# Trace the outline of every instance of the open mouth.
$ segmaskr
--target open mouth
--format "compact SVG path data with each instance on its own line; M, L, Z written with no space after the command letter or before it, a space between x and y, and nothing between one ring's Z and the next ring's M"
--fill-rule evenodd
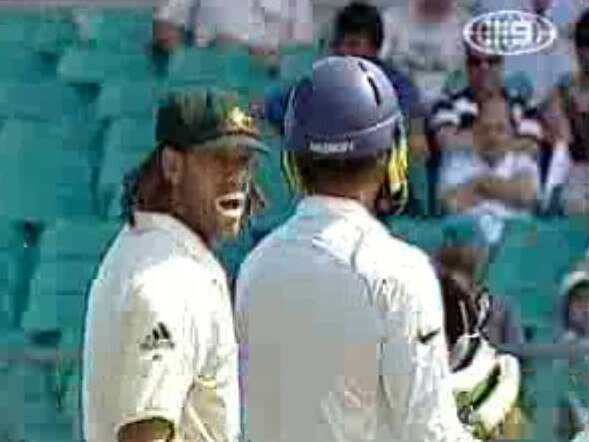
M242 192L236 192L224 195L216 199L215 204L217 209L223 216L231 218L238 218L242 216L245 206L245 194Z

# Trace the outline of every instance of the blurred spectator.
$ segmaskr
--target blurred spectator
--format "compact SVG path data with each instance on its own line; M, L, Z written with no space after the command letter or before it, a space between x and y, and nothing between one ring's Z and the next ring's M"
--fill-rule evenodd
M445 330L449 347L450 365L453 372L454 389L461 419L465 425L471 427L476 436L485 440L490 437L499 438L523 438L527 430L523 413L519 406L521 375L520 364L515 357L498 352L488 337L489 322L498 307L496 303L476 281L473 271L482 255L478 254L476 247L451 245L443 248L438 255L439 271L445 310ZM496 321L490 328L498 326Z
M484 54L468 47L466 53L467 76L469 85L461 90L443 95L433 108L429 123L429 128L432 133L435 148L445 151L456 149L469 149L473 147L472 131L473 125L478 115L480 106L491 99L499 99L505 101L508 108L507 115L516 137L513 141L511 148L532 153L536 153L544 139L544 134L538 111L529 104L525 97L505 88L503 71L504 61L502 57Z
M514 139L511 127L508 120L507 103L503 100L495 98L485 104L475 122L473 130L473 140L474 148L449 152L443 157L440 175L439 192L442 204L447 212L453 214L465 214L475 216L490 214L501 218L531 214L535 208L539 194L540 182L539 168L533 157L526 152L516 152L512 146Z
M437 99L449 74L461 68L464 55L462 43L462 29L468 18L466 11L458 5L457 0L410 0L388 8L384 13L385 33L385 40L381 53L382 59L391 59L399 68L408 73L419 88L424 98L424 102L429 106Z
M377 8L367 3L356 1L350 3L338 13L334 21L333 37L331 41L331 53L335 55L348 56L358 56L369 60L379 66L385 73L395 88L403 113L407 119L410 138L409 142L412 152L418 152L423 153L427 151L427 144L423 134L423 126L425 115L419 91L408 77L397 69L390 63L384 61L378 56L383 44L384 34L384 27L381 15Z
M156 45L166 51L170 52L187 42L199 46L204 46L214 43L236 43L248 46L256 53L273 53L281 44L302 45L312 44L313 38L313 22L311 0L255 0L167 0L155 11L154 24L154 38Z
M378 56L381 47L383 43L383 20L377 8L369 4L361 2L352 2L338 12L334 20L331 41L329 47L331 55L350 56L362 57L378 65L385 73L395 88L403 114L407 118L410 138L409 144L412 151L423 152L427 150L427 144L423 134L424 111L422 107L419 92L408 77L389 64L382 61ZM282 125L288 97L288 89L286 90L279 90L270 95L266 103L265 115L270 122L282 132Z
M543 100L551 88L555 86L559 78L564 74L571 71L574 66L574 59L573 50L570 39L572 29L576 20L579 16L586 0L478 0L477 13L481 13L502 10L517 10L537 14L551 21L558 29L558 37L556 42L551 46L540 52L511 56L506 59L505 68L506 74L525 73L531 83L536 101Z
M481 295L486 292L481 282L485 276L486 268L492 256L493 250L500 242L503 232L503 223L496 219L487 218L459 217L445 220L444 229L445 244L437 251L436 260L442 269L451 273L457 277L457 281L471 293ZM494 346L509 344L519 345L524 343L524 333L518 308L505 298L497 294L493 294L490 298L489 313L483 330L486 338Z
M569 383L568 388L562 390L565 394L563 399L564 405L559 428L560 436L567 440L589 425L589 261L586 261L576 270L566 276L562 283L561 292L562 307L561 314L561 342L572 344L586 344L588 354L583 358L572 358L569 362Z
M576 73L565 76L551 93L548 117L546 122L551 136L556 142L562 141L562 149L553 152L548 180L551 186L563 185L562 200L564 212L568 214L589 214L589 9L587 9L580 18L575 27L574 37L578 68Z

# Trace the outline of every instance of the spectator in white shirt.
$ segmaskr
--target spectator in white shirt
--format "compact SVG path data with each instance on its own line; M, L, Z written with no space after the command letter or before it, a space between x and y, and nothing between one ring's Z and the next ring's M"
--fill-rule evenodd
M536 205L539 189L539 168L532 157L524 153L515 153L510 147L512 140L505 102L501 100L493 100L486 103L474 125L473 132L474 149L454 151L443 158L439 187L442 204L448 213L474 215L491 214L502 218L520 215L531 214Z
M455 0L412 0L393 6L386 10L383 17L385 24L385 40L381 53L382 59L391 59L395 65L407 72L419 88L426 103L432 104L439 94L449 74L461 68L463 64L464 50L462 43L462 28L466 21L468 16Z
M169 52L181 46L186 42L199 46L205 46L215 43L235 43L249 47L255 52L273 52L280 44L310 44L313 39L313 18L310 0L242 0L230 1L208 0L168 0L155 12L154 23L154 38L156 45Z

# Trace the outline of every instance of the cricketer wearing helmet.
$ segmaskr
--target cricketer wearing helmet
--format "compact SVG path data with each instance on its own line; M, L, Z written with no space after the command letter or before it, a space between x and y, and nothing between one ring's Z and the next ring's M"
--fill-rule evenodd
M263 150L254 122L238 105L238 97L222 91L193 89L171 94L158 111L156 134L157 147L141 166L129 193L129 218L104 258L90 291L84 345L83 416L86 442L114 442L189 441L224 442L237 441L240 433L237 351L229 293L225 274L211 250L219 240L238 232L246 205L256 150Z
M309 78L303 79L292 91L286 115L285 135L286 161L292 182L304 195L291 219L265 238L248 256L241 267L236 289L238 340L249 352L245 386L247 407L246 436L255 442L348 441L457 442L474 440L460 423L450 380L440 288L432 266L424 253L391 236L376 216L382 206L388 207L405 186L406 153L402 119L392 86L380 69L368 61L353 57L328 57L315 64Z

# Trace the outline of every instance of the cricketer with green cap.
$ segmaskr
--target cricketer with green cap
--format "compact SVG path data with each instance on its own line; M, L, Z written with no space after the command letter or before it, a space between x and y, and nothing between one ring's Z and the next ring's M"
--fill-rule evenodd
M156 127L156 148L139 168L128 193L128 220L104 257L90 291L86 321L84 348L83 405L84 438L87 442L120 441L238 441L240 428L237 354L230 298L225 273L211 252L212 246L224 236L237 233L246 209L256 151L264 151L255 121L239 106L237 96L218 90L193 89L170 94L159 108Z

